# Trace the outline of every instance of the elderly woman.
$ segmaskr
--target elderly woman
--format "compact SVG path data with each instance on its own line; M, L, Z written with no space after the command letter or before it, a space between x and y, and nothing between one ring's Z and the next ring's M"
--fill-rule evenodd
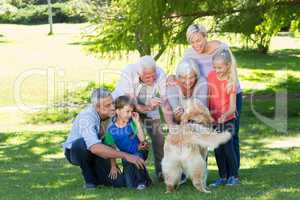
M187 108L187 104L188 100L191 100L202 106L207 107L207 83L204 77L200 75L197 65L193 59L186 59L179 63L176 69L176 78L177 84L172 86L168 87L167 92L168 99L171 106L174 114L174 120L179 124L181 116L186 108Z
M216 52L220 51L224 49L229 49L228 45L220 41L215 40L209 41L207 39L207 32L205 27L197 24L193 24L188 27L186 35L188 41L191 45L191 47L187 49L184 54L184 59L192 58L196 61L201 75L207 78L209 72L213 70L212 59ZM240 85L238 80L237 84L236 109L236 116L235 131L236 133L233 138L234 146L238 162L238 169L240 165L240 157L239 138L238 134L240 121L240 116L242 105L242 93ZM231 53L233 62L235 62L234 58Z

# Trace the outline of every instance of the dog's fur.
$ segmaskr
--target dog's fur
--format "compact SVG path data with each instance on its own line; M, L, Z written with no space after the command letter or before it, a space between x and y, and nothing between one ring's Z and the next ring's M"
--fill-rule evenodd
M182 172L183 173L190 178L195 188L200 191L208 193L209 192L206 188L207 165L206 160L209 148L213 149L226 142L231 138L231 134L228 132L224 132L219 134L207 127L212 121L209 111L204 107L199 107L199 105L191 102L185 112L181 117L183 124L169 127L169 133L166 139L164 147L164 157L162 161L162 170L165 183L167 187L167 192L173 192L180 181ZM187 123L191 120L197 124ZM200 123L205 124L203 125L199 124Z

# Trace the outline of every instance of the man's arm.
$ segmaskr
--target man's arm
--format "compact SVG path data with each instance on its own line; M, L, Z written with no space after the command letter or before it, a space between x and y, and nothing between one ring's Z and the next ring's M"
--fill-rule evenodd
M133 89L132 84L133 86L133 81L130 69L133 66L129 65L122 71L122 73L116 86L112 94L113 99L115 99L118 97L123 95L127 95L132 96L133 94Z
M94 154L100 157L107 158L121 158L126 160L131 163L135 164L138 168L144 168L145 162L144 164L144 160L136 156L131 155L123 152L118 151L112 148L101 143L101 139L100 141L97 136L98 132L97 128L96 130L96 125L97 121L90 116L85 116L80 120L79 121L79 128L88 150L89 150Z
M111 158L119 158L124 159L131 163L135 164L138 168L144 168L145 164L144 160L141 158L137 156L131 155L124 152L118 151L110 147L100 143L96 143L98 144L95 144L90 147L90 151L94 154L98 156L106 159Z

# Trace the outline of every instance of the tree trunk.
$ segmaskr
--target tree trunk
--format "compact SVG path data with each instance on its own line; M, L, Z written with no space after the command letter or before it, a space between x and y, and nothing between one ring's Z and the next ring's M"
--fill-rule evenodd
M51 0L47 0L48 4L48 16L49 14L48 20L50 27L50 29L48 35L53 35L53 20L52 15L53 17L52 9Z

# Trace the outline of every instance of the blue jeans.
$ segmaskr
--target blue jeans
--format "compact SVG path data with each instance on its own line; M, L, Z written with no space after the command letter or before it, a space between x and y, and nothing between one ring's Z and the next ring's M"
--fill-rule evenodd
M124 177L125 177L126 186L129 188L136 188L139 184L143 184L147 186L149 186L151 183L152 182L150 177L148 173L146 168L142 169L138 169L135 165L125 160L122 160ZM148 155L148 151L140 151L134 154L140 157L145 160L147 159Z
M234 147L234 139L233 137L226 143L221 145L217 148L214 150L220 178L227 178L233 176L237 177L238 175L238 166L236 154ZM234 119L229 121L222 124L219 124L213 127L219 132L225 131L229 131L234 137L235 133L235 121Z
M125 180L123 174L119 175L117 179L113 180L108 177L110 170L111 166L110 165L110 160L95 155L90 152L87 148L83 138L79 138L72 143L71 149L65 149L65 156L70 163L77 166L80 166L83 177L86 183L98 185L101 185L117 187L125 187Z
M240 153L239 136L240 118L240 116L242 108L242 92L241 92L236 95L236 112L235 129L235 134L233 136L233 140L234 150L236 154L237 161L238 167L239 170L240 166Z

